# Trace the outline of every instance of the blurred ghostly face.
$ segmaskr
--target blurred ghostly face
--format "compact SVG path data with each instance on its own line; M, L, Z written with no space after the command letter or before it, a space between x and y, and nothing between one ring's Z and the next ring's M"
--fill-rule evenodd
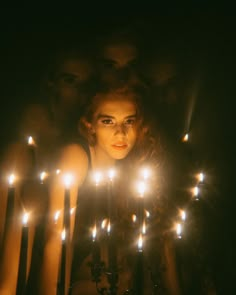
M82 88L84 84L90 77L92 72L92 68L88 61L81 59L68 59L60 66L56 75L55 80L52 85L56 99L54 105L54 109L57 111L63 111L63 112L72 110L74 107L79 106L83 104L85 99L85 95Z
M136 79L135 66L138 53L137 49L134 45L126 43L118 43L116 44L111 44L104 47L102 54L102 60L100 70L101 79L104 81L112 84L118 81L126 81Z
M135 144L137 136L137 128L136 105L130 96L126 96L119 94L108 94L110 95L103 96L99 103L96 111L94 115L92 124L91 126L94 132L96 137L95 152L101 159L112 159L116 160L125 158L133 148Z

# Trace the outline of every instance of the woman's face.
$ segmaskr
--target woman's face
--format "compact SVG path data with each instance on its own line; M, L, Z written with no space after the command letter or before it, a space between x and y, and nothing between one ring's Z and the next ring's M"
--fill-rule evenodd
M64 113L68 111L73 110L76 106L80 106L84 104L85 96L82 89L81 92L81 87L90 77L92 73L92 68L88 61L81 59L76 59L75 58L64 61L58 70L58 72L56 75L55 81L53 84L54 93L57 99L57 105L54 106L56 110L61 111Z
M92 128L95 133L96 138L95 151L96 155L105 159L104 157L109 158L116 160L122 159L127 156L134 146L136 141L137 135L137 125L136 106L134 102L131 98L131 95L125 96L122 94L110 94L102 97L102 99L99 103L98 107L94 115L93 119Z

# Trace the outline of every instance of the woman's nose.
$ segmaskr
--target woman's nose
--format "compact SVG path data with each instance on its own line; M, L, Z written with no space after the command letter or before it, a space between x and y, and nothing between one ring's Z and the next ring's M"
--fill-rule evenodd
M127 129L125 125L122 123L120 124L116 124L115 129L115 134L124 134L124 136L127 132Z

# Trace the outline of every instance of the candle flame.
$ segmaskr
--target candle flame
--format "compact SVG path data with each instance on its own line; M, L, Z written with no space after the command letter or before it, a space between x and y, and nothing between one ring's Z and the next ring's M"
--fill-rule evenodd
M146 234L146 224L144 220L142 228L142 233L145 234Z
M28 145L32 145L31 146L35 145L35 142L32 136L29 136L28 139Z
M105 229L105 228L107 224L107 219L103 219L101 223L101 228L104 229Z
M59 209L58 212L57 210L54 216L54 221L57 222L59 218L60 214L60 213Z
M66 232L64 228L61 234L61 237L62 241L65 241L66 237Z
M183 210L181 210L180 214L181 216L181 218L184 222L186 219L186 212Z
M143 239L142 234L139 235L138 244L138 250L141 251L142 251L143 243Z
M72 182L72 178L73 178L71 174L67 173L69 174L65 174L64 177L64 184L66 188L70 188Z
M134 214L132 214L132 221L135 223L137 220L137 216Z
M24 226L26 226L28 222L29 217L29 213L24 213L23 215L22 222Z
M199 187L197 186L193 188L193 195L197 201L199 198Z
M15 180L15 176L16 175L12 174L8 177L8 181L9 185L13 185Z
M74 215L73 214L75 210L75 207L74 207L70 209L70 215Z
M115 170L114 169L110 169L108 172L108 176L110 181L114 181L113 180L115 176Z
M40 173L40 180L43 182L48 175L48 173L44 171Z
M98 186L102 178L102 176L101 172L97 171L95 172L94 173L94 177L95 185Z
M111 227L110 220L108 221L107 230L108 235L109 234L111 230Z
M149 218L150 216L150 212L146 210L145 209L146 217Z
M201 172L197 175L199 176L197 177L199 182L202 183L204 180L204 174L205 173Z
M141 174L144 180L147 180L150 176L151 172L150 174L150 169L146 168L143 168L141 172Z
M179 223L177 223L176 226L176 233L179 238L181 238L182 230L182 225Z
M94 227L93 226L92 234L93 242L95 240L97 235L97 232L96 223Z
M146 188L145 182L141 181L137 184L137 190L139 194L140 197L144 197L144 195Z
M189 139L189 134L187 133L183 136L182 140L183 142L187 142Z

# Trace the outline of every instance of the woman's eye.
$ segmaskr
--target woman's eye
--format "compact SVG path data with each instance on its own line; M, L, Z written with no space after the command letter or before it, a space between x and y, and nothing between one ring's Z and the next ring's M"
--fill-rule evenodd
M135 121L135 119L128 119L125 121L125 125L134 125Z
M114 122L113 123L112 119L103 119L101 122L105 125L112 125Z

